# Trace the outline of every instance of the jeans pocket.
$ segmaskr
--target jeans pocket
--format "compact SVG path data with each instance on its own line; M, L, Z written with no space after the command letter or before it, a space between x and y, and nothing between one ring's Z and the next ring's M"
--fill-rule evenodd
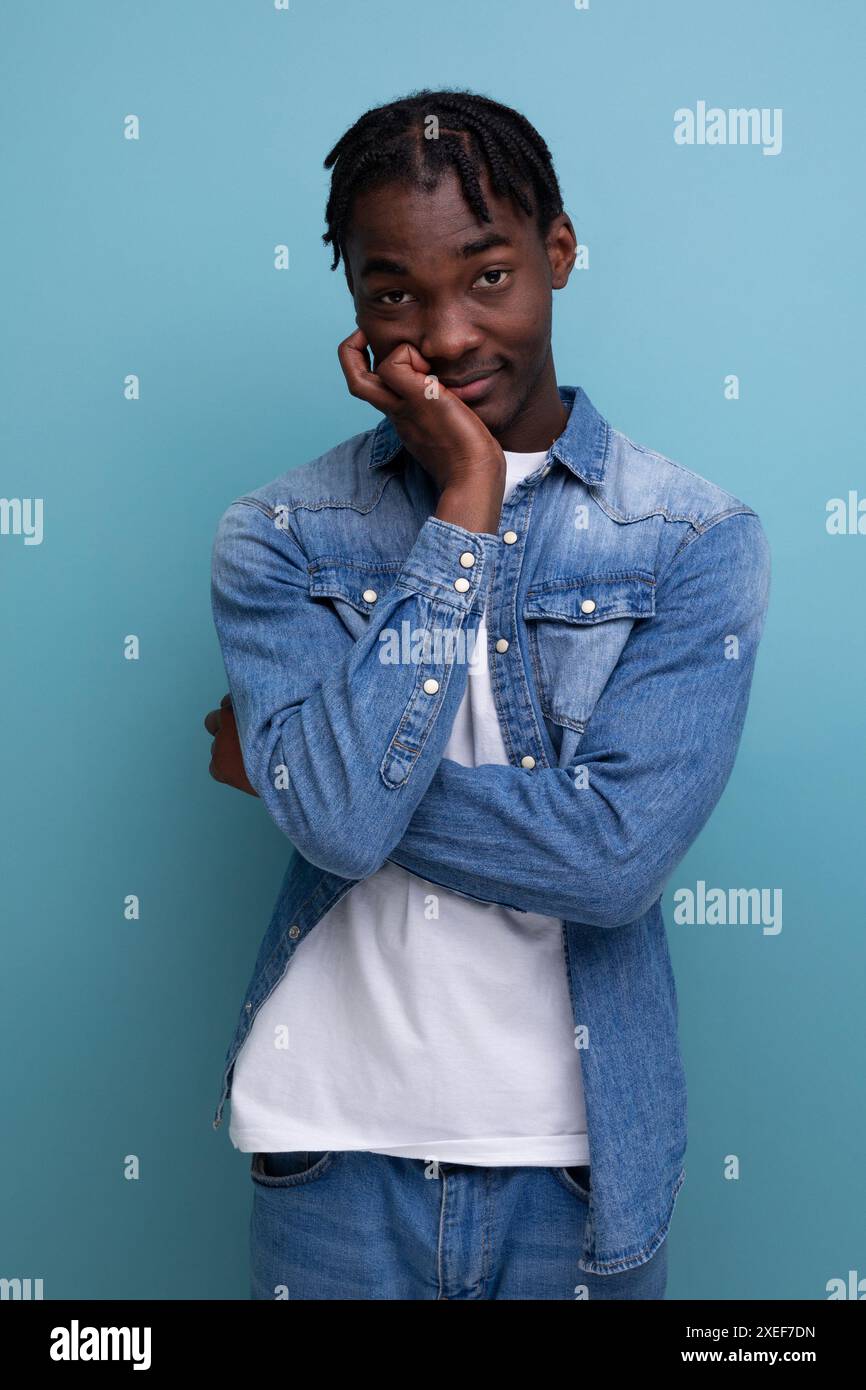
M264 1187L288 1187L301 1185L313 1181L323 1175L331 1165L335 1156L334 1151L287 1151L268 1153L256 1152L252 1154L250 1172L252 1181Z
M591 1184L590 1167L586 1165L581 1166L553 1168L551 1171L565 1188L587 1205L589 1204Z

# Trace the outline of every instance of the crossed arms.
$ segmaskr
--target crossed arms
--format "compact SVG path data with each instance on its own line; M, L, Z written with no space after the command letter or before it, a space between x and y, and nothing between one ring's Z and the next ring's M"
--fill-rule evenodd
M428 517L392 588L376 605L362 638L353 639L330 606L310 597L307 562L290 528L280 529L261 507L238 502L224 514L213 546L212 601L247 778L277 825L309 861L346 879L367 878L388 859L430 882L488 901L608 928L634 922L658 899L669 876L708 819L731 773L744 722L769 593L770 555L760 519L749 511L729 513L688 536L657 582L655 616L636 624L586 727L579 749L580 779L570 769L487 765L469 768L441 756L467 682L466 664L382 664L379 633L409 620L411 629L433 625L475 633L489 583L494 536ZM453 586L459 575L471 575L470 590L461 596ZM460 570L460 556L469 550L477 557L472 569ZM431 678L439 683L433 695L423 689Z

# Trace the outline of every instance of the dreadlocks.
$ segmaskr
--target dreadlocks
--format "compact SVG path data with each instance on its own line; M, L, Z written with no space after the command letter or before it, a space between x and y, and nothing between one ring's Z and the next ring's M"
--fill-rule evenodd
M325 216L328 230L321 239L333 248L332 270L336 269L342 256L353 198L363 189L396 180L430 192L446 170L456 171L469 206L483 222L492 220L480 183L481 170L485 167L495 194L510 197L530 216L536 215L542 235L564 207L549 148L531 123L515 109L466 90L422 90L365 112L328 153L323 166L333 170Z

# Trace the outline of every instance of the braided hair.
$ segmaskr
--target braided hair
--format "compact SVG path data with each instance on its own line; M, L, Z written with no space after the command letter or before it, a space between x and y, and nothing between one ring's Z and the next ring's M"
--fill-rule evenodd
M486 168L493 191L501 197L510 196L528 216L536 216L542 235L564 207L549 148L531 123L517 110L470 91L421 89L393 102L368 110L344 134L324 159L324 168L333 170L325 215L328 230L321 239L333 249L332 271L336 269L343 253L353 199L360 191L395 180L431 192L447 169L457 172L466 201L482 222L493 220L481 189L481 169Z

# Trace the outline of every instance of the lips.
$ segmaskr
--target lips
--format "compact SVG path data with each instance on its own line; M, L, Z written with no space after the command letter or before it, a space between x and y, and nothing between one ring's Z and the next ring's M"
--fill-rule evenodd
M448 380L440 378L441 384L445 386L454 394L464 401L475 400L483 396L500 369L494 369L493 371L473 374L463 379L461 383L450 384Z

